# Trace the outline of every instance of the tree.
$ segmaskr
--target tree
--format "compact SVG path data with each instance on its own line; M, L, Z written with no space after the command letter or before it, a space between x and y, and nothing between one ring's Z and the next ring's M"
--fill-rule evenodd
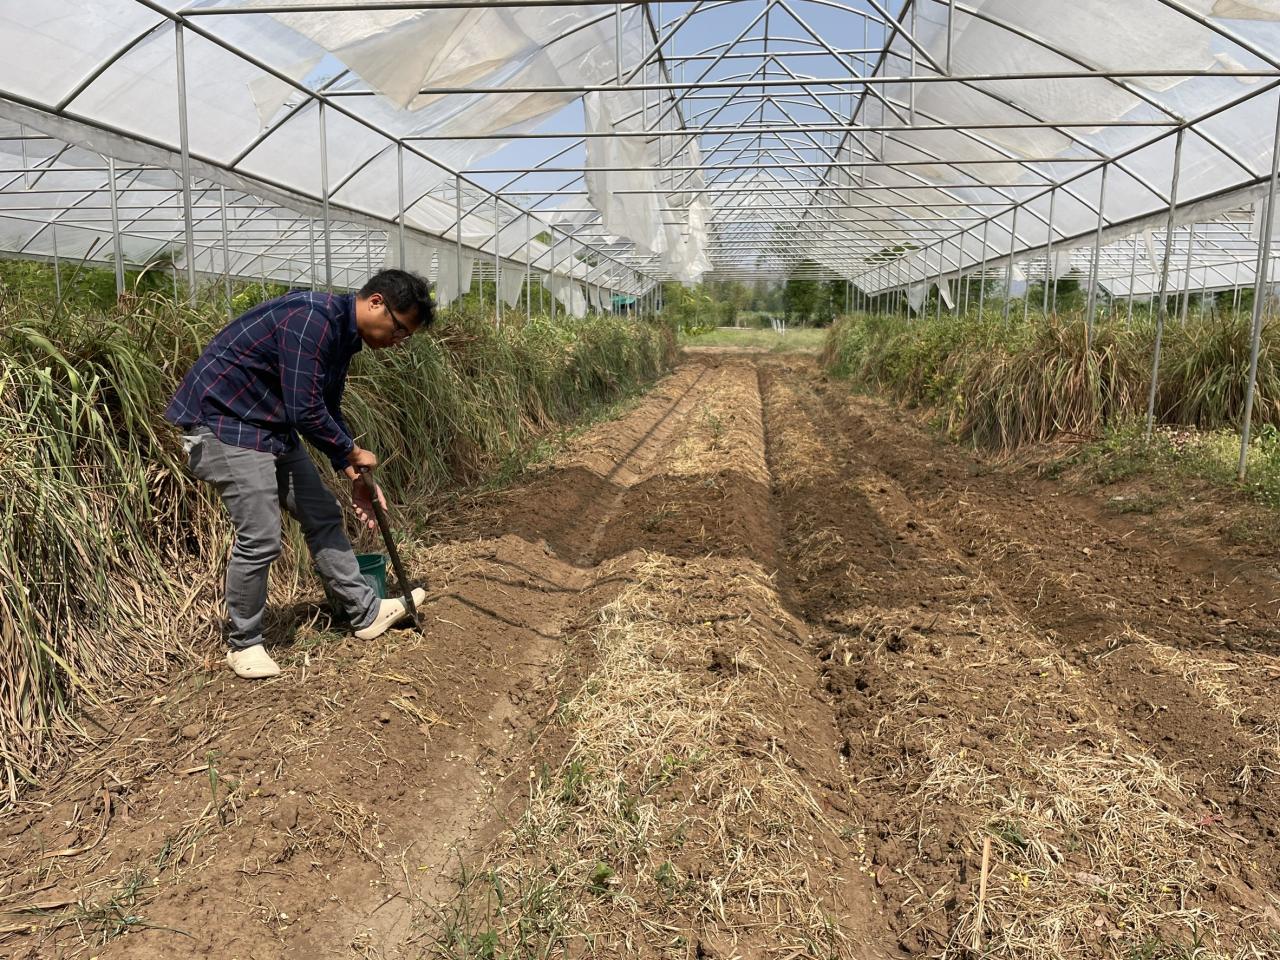
M845 281L839 279L822 281L815 278L824 270L815 261L805 260L796 265L789 276L783 290L783 300L788 322L800 324L827 325L832 322L838 310L843 310Z

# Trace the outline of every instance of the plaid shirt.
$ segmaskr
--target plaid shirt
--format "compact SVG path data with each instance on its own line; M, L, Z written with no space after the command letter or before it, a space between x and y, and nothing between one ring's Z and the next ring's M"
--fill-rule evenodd
M342 469L355 443L339 411L350 361L363 345L356 326L354 296L296 291L257 306L227 325L209 344L183 380L163 416L183 429L204 426L226 444L280 454L297 447L299 433L329 457L335 469Z

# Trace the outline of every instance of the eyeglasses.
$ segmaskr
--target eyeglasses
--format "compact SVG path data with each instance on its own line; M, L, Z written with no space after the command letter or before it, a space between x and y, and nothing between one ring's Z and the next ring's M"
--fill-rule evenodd
M392 340L396 343L402 342L408 339L412 335L413 331L403 325L393 312L387 303L383 301L382 305L386 311L393 325Z

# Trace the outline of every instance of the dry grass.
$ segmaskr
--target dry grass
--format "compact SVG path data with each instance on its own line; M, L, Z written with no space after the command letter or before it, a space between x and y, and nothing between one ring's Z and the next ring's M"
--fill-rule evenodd
M764 457L763 424L760 398L754 368L741 364L728 364L712 370L701 400L687 420L687 428L661 466L662 474L674 477L708 476L731 471L738 472L757 482L768 483L769 476Z
M791 629L771 579L750 561L682 560L652 553L609 561L595 572L596 581L618 591L610 603L592 614L579 637L591 670L575 694L561 704L556 717L567 743L558 766L531 771L528 808L477 870L463 875L463 892L434 924L438 956L671 955L722 949L732 956L735 941L792 955L856 956L837 919L844 907L831 897L838 868L822 844L836 833L784 746L788 701L797 694L793 680L776 675L770 639ZM712 478L730 469L766 483L762 415L754 370L739 363L711 368L663 456L642 477ZM672 503L673 516L697 517L697 503Z
M825 442L804 415L795 391L786 380L779 377L770 390L770 405L788 411L789 415L775 418L771 448L774 483L781 492L788 493L807 487L835 482L839 476L837 464L833 462L829 443Z
M834 918L839 912L820 876L832 866L813 838L833 833L818 804L778 743L787 733L778 705L788 694L769 668L760 639L786 620L769 579L750 564L727 561L682 562L651 553L638 562L624 558L600 569L601 578L628 578L621 595L601 610L588 635L596 654L595 670L560 712L571 739L563 764L534 776L528 809L469 892L503 890L469 935L493 934L501 947L529 957L582 949L594 955L624 955L643 943L658 951L704 941L727 943L748 932L753 941L843 958L856 955ZM444 954L459 956L457 931Z
M1264 784L1280 782L1280 712L1274 690L1280 674L1280 657L1258 653L1234 654L1219 651L1191 652L1159 643L1137 634L1156 667L1178 676L1217 709L1229 717L1233 726L1253 744L1242 766L1234 773L1233 781L1244 795Z
M981 600L964 613L939 618L923 643L917 618L903 610L866 611L863 637L840 637L827 652L834 663L878 666L877 676L893 678L878 719L868 723L871 741L893 772L859 788L883 793L886 779L895 785L893 832L905 851L898 870L918 888L902 905L918 922L946 915L947 938L941 957L970 958L978 941L981 956L1057 960L1115 956L1241 960L1271 956L1277 944L1264 916L1221 913L1210 893L1242 855L1228 838L1209 834L1200 823L1204 803L1178 773L1117 730L1096 719L1068 725L1061 718L1091 714L1082 675L1023 626L998 613L981 615ZM970 865L969 884L949 882L931 890L911 875L932 870L923 852L957 835L964 838L958 851ZM993 843L981 930L974 881L985 837ZM911 636L909 660L889 648L883 637ZM974 634L987 642L974 647Z

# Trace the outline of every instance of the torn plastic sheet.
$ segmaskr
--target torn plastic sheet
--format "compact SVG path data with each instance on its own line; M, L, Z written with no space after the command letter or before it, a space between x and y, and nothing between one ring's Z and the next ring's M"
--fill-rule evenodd
M445 306L457 299L461 293L466 293L471 289L475 259L471 252L464 250L459 258L456 249L452 247L443 247L438 252L438 275L436 279L436 302L438 306Z
M399 241L397 233L393 232L389 235L383 263L383 267L403 269L428 279L432 274L432 267L436 252L436 246L407 234L405 238L405 263L399 263Z
M505 261L500 264L498 287L500 297L507 305L514 308L518 305L527 275L525 267Z
M587 138L585 179L589 203L599 211L607 231L632 240L640 254L659 255L668 251L667 239L664 233L660 198L657 193L625 193L620 191L657 191L657 178L652 168L656 160L646 139L639 137L620 137L610 135L635 124L621 125L614 122L615 111L626 110L632 98L620 94L591 92L582 97L587 132L602 135ZM616 167L641 169L627 170L601 169Z

